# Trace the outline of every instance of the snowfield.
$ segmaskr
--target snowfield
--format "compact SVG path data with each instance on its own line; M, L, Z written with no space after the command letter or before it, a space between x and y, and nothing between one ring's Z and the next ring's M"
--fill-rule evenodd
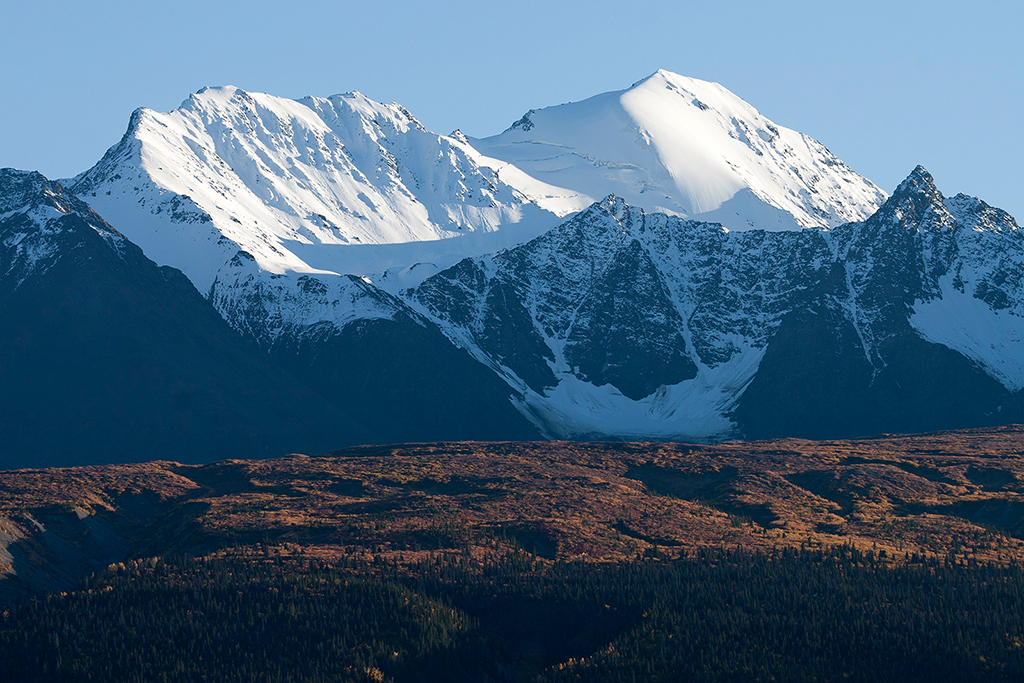
M642 209L722 224L731 230L763 229L778 230L835 226L866 218L880 206L886 195L876 186L847 167L818 141L773 123L724 87L662 70L622 91L601 94L584 101L531 111L500 135L470 141L483 154L506 161L549 184L569 188L597 201L611 193Z

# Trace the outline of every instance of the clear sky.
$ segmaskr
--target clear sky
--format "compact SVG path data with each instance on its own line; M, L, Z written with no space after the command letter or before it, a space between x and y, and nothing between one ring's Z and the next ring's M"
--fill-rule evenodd
M28 2L0 0L0 166L34 169L57 179L88 169L121 136L135 107L170 110L201 86L230 84L292 98L358 90L377 100L401 102L430 129L445 134L458 127L471 136L498 134L527 110L621 89L661 68L723 84L776 122L816 137L856 170L889 191L919 163L930 169L944 193L966 192L1008 210L1024 223L1024 53L1020 50L1024 5L1019 0L830 2L826 0L689 1L519 0L511 2L293 0L289 2L192 0L159 3L118 0Z

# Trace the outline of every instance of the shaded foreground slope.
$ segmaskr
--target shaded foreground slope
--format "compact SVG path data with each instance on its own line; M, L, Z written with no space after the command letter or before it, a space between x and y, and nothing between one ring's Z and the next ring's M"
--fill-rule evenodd
M378 681L769 680L866 681L1019 680L1024 671L1024 487L1023 427L928 435L828 442L789 440L721 445L572 443L466 443L354 448L322 455L192 466L169 463L0 472L0 680L155 680ZM40 599L16 599L40 588L62 589Z
M178 270L158 266L81 201L38 174L3 169L0 178L0 354L0 467L47 466L174 457L192 462L221 457L276 455L300 448L311 450L367 440L367 431L277 366L233 331Z
M71 587L79 577L113 562L179 553L247 556L264 550L334 562L347 558L417 561L435 553L464 555L478 560L519 547L544 560L629 560L648 555L673 557L723 545L760 552L782 547L854 545L903 561L913 556L957 556L1003 562L1024 558L1024 427L1008 427L931 435L828 442L788 440L717 445L578 443L448 443L386 447L361 447L310 457L298 455L261 461L231 460L197 467L162 461L135 465L0 472L0 553L3 590Z

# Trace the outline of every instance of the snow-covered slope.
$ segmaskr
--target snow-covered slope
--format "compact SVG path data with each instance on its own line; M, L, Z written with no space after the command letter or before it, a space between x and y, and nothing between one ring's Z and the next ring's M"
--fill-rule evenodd
M852 171L820 143L800 133L778 126L720 85L685 77L662 70L622 91L605 93L580 102L530 111L500 135L470 141L483 155L503 160L545 182L574 190L596 201L612 193L636 207L726 225L730 230L832 227L868 217L880 206L886 195L871 182Z
M297 101L224 87L203 89L168 114L141 109L133 115L126 135L96 166L70 181L70 189L86 199L115 225L121 225L152 259L181 268L202 292L207 292L221 266L241 250L251 255L261 269L272 273L303 272L363 273L365 260L374 268L411 265L388 261L386 253L342 248L351 245L390 245L522 227L529 238L570 210L557 188L546 188L521 174L505 173L538 196L528 196L503 180L459 135L451 137L430 133L400 104L379 104L358 93Z

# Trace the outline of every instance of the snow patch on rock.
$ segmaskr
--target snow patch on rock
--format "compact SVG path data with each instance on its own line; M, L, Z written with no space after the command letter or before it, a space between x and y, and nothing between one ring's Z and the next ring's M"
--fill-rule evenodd
M911 324L925 339L948 347L974 361L995 379L1014 392L1024 390L1024 317L1012 310L994 310L986 303L972 294L960 291L953 284L953 276L948 275L940 280L941 297L925 302L918 302L910 319Z

